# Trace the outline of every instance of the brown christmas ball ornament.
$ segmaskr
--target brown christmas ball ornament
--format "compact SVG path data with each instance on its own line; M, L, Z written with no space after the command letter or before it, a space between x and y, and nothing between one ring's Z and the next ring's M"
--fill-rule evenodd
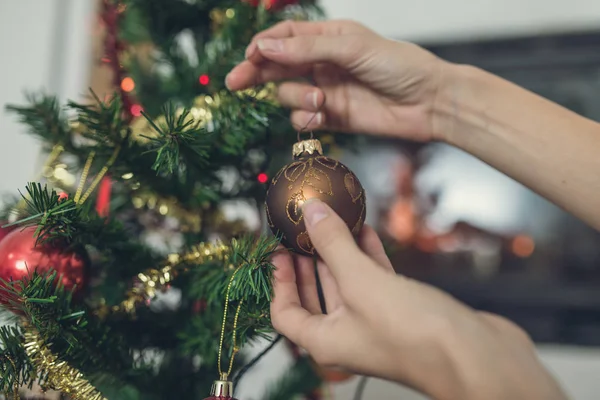
M266 207L267 221L274 234L281 237L283 245L302 255L311 256L316 253L306 230L302 213L302 206L307 200L315 198L320 200L329 205L345 222L354 235L358 234L361 230L365 221L366 213L366 203L365 192L356 175L340 162L323 155L321 143L316 138L297 142L293 149L294 161L281 169L275 176L268 190L266 198Z
M76 250L64 248L54 243L36 245L35 226L22 229L16 229L5 237L0 243L0 278L7 282L19 280L30 277L33 272L44 273L51 269L57 272L57 277L68 291L75 288L74 295L77 296L83 293L89 281L90 260L84 249Z

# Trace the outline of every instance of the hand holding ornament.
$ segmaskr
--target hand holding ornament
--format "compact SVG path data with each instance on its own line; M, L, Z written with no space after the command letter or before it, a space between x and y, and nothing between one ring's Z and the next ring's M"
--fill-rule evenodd
M600 193L596 171L600 168L597 150L600 146L600 124L478 68L450 63L413 44L385 39L358 23L346 21L295 22L287 21L255 35L247 49L247 59L231 71L225 82L231 90L239 90L258 84L274 81L280 82L278 96L281 104L292 109L292 122L299 127L305 127L310 120L309 129L326 129L340 132L361 133L424 141L434 140L443 141L460 148L496 168L600 230Z
M475 312L437 289L396 275L376 233L369 226L362 229L357 242L347 225L326 203L314 199L306 202L302 209L308 234L321 259L317 264L325 298L327 314L322 313L318 296L312 258L281 251L272 259L275 265L274 298L271 308L273 324L278 331L308 351L319 364L400 382L439 400L479 400L532 399L565 400L561 390L541 365L536 357L532 343L518 327L497 316Z

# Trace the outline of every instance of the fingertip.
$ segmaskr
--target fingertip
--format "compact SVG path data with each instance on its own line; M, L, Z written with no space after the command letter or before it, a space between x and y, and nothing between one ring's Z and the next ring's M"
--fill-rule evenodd
M226 76L225 81L225 85L228 90L234 90L233 87L234 87L233 84L235 82L235 78L232 74L233 71Z
M243 62L234 67L227 75L225 79L225 84L227 88L232 91L241 90L248 88L251 84L252 79L255 77L257 72L255 67L251 63L247 61L243 61Z
M256 42L254 39L249 45L246 50L245 53L245 59L249 61L256 52L257 48Z

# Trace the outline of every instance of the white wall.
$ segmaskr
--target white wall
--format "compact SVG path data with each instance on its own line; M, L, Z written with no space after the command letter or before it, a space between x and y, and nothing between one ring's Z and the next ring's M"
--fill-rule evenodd
M16 193L16 189L22 189L28 180L34 179L34 175L39 169L37 162L39 147L37 141L25 134L25 128L17 122L15 116L4 112L5 104L25 104L25 91L36 92L42 89L49 94L55 94L63 98L78 99L86 85L87 64L88 60L86 49L92 13L92 2L88 0L0 0L0 147L3 151L0 157L0 194L7 192Z
M600 1L595 0L372 0L321 0L330 17L355 19L364 23L381 34L399 39L414 41L447 41L484 36L490 37L499 36L509 36L573 30L600 28Z

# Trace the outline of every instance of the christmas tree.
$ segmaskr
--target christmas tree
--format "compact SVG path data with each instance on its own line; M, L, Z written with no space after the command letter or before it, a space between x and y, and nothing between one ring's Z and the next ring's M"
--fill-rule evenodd
M280 338L272 329L269 312L273 267L269 260L280 241L263 228L227 215L228 205L244 204L262 217L268 179L289 159L298 128L290 125L287 113L274 100L274 86L268 85L241 92L231 92L224 87L226 73L244 58L244 50L255 33L285 19L314 19L323 16L317 4L309 0L102 0L98 12L105 32L100 61L111 69L114 93L90 93L86 101L61 104L49 94L32 94L28 104L7 107L43 142L47 159L39 176L4 203L0 249L0 301L10 323L0 329L0 391L8 398L20 398L22 389L38 385L44 390L54 390L71 399L201 399L209 396L216 380L217 399L238 382ZM318 398L323 374L313 362L291 345L296 363L262 399ZM243 346L261 339L273 342L255 358L244 357Z

